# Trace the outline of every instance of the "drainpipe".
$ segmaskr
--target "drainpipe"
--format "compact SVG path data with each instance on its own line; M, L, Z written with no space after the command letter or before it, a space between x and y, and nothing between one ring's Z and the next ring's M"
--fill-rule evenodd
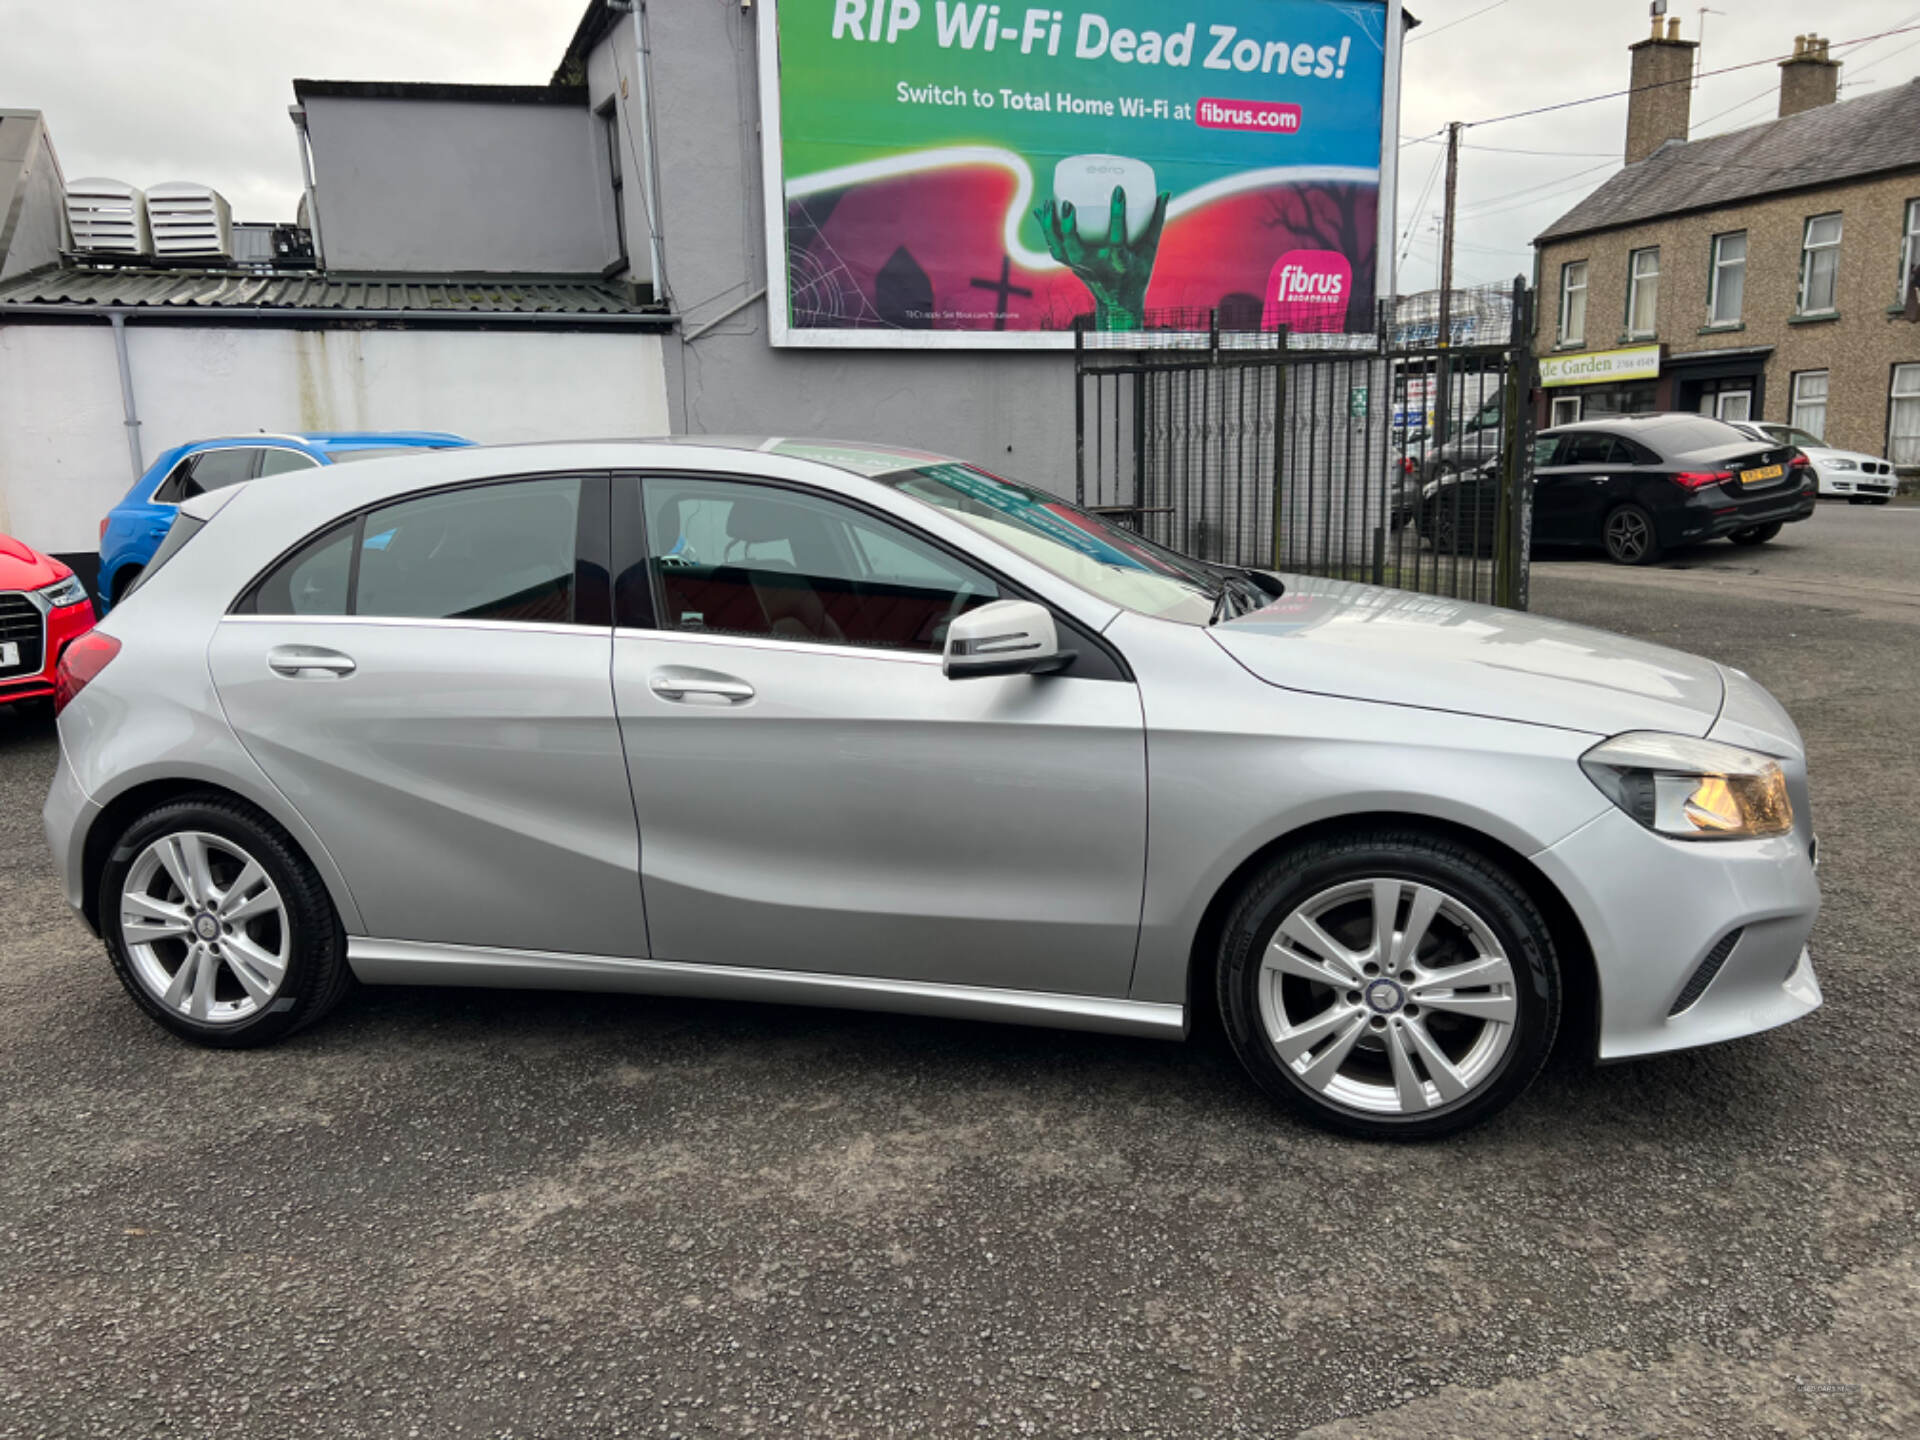
M322 272L326 269L320 217L311 162L307 116L303 106L289 106L289 114L295 127L302 172L307 212L314 244L316 269Z
M110 313L108 317L113 331L126 431L133 476L136 480L146 471L139 432L141 423L137 415L125 330L125 316L119 313Z
M609 9L633 16L635 38L636 92L632 102L640 111L639 141L642 197L647 220L650 281L656 303L665 303L668 299L663 271L661 230L658 218L655 189L656 174L650 80L650 50L647 42L645 0L602 0Z

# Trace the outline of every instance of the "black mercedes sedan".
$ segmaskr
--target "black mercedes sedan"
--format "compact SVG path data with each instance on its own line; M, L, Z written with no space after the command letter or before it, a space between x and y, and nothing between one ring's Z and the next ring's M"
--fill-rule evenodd
M1739 545L1761 545L1775 538L1786 524L1804 520L1815 511L1817 474L1797 447L1757 439L1727 423L1689 412L1606 417L1544 431L1535 439L1534 546L1599 547L1617 564L1649 564L1668 549L1724 537ZM1419 528L1441 549L1469 549L1478 538L1491 539L1498 478L1489 464L1429 483L1419 512Z

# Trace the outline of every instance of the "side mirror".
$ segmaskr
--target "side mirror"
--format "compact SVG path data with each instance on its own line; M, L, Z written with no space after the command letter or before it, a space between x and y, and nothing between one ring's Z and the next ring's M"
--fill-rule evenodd
M1073 651L1061 651L1052 613L1043 606L1029 601L1007 600L990 603L953 620L949 626L942 667L948 679L1051 673L1065 667L1076 657Z

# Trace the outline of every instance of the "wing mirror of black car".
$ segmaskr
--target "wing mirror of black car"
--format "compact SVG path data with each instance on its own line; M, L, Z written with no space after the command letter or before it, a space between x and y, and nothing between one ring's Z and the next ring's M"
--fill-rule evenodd
M985 605L953 620L948 629L943 661L944 675L953 680L1022 674L1046 674L1062 670L1076 658L1073 651L1060 649L1054 617L1046 607L1029 601L1005 600Z

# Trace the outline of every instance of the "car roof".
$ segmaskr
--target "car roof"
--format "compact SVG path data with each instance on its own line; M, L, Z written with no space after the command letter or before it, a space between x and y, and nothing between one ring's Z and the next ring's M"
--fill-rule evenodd
M1603 416L1569 423L1538 432L1538 439L1591 431L1617 431L1624 428L1656 431L1681 422L1709 421L1737 429L1736 423L1689 411L1671 411Z

